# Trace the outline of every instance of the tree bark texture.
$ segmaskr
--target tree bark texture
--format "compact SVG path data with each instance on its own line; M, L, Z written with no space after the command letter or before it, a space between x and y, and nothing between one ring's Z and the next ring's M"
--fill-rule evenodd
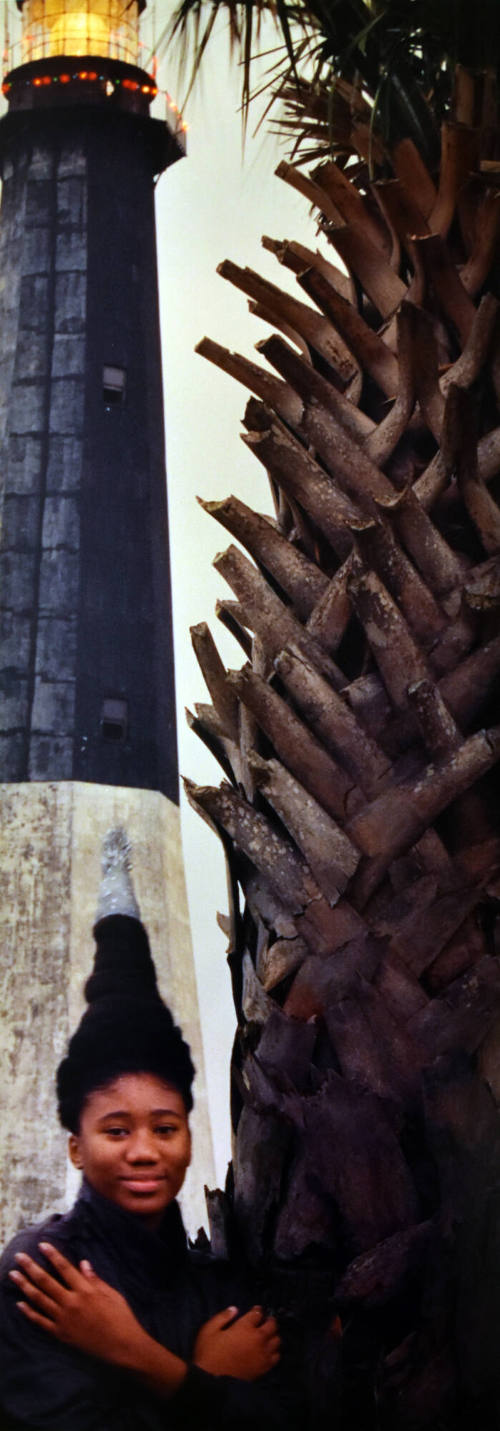
M348 1431L447 1430L498 1425L500 1417L500 944L499 713L500 635L500 199L497 166L483 167L482 129L450 120L443 128L440 173L430 174L410 139L382 158L374 185L365 165L366 125L359 124L356 186L341 162L325 161L310 176L282 163L277 173L313 203L332 248L331 262L301 245L266 237L264 246L298 277L298 297L228 261L219 268L280 331L258 345L265 369L204 340L199 351L251 390L243 439L270 475L276 519L251 512L236 496L202 505L246 550L232 546L215 561L236 600L221 603L219 613L243 645L248 660L240 671L226 672L205 625L194 628L193 640L213 704L194 720L228 777L219 788L189 788L190 799L223 838L232 890L230 961L238 1015L232 1091L234 1159L226 1193L210 1197L214 1244L246 1257L258 1270L265 1298L295 1325L309 1371L311 1427Z

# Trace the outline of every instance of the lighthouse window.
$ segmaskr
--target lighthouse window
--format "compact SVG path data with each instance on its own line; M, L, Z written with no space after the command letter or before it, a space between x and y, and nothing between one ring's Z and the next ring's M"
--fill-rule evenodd
M114 366L106 365L103 368L102 384L103 382L103 396L104 402L107 408L118 405L124 401L126 386L126 369Z
M102 736L104 740L116 743L125 741L128 727L128 702L122 699L106 698L102 703L100 724Z

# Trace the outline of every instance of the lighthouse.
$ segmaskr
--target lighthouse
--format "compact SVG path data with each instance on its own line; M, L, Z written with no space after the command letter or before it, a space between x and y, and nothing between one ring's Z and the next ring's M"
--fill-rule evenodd
M0 122L1 211L0 234L0 1001L2 1012L0 1059L4 1111L0 1130L1 1240L19 1225L64 1205L68 1194L64 1137L57 1128L52 1076L81 1008L101 875L102 852L117 829L129 847L133 881L165 996L191 1044L198 1075L194 1134L195 1158L184 1206L190 1229L203 1216L198 1191L212 1171L201 1043L180 838L171 606L154 202L156 180L185 153L180 125L150 116L157 82L139 63L143 0L17 0L23 34L2 82L8 108Z

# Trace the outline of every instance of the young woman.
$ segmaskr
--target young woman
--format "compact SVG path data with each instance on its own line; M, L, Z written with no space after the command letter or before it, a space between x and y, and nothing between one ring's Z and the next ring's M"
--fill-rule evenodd
M290 1396L279 1373L279 1339L275 1320L247 1304L227 1265L189 1251L176 1198L190 1160L189 1118L193 1069L188 1048L159 995L147 937L139 919L114 914L99 921L95 931L97 948L93 973L86 986L87 1009L57 1073L60 1119L70 1131L69 1156L83 1174L82 1190L71 1212L14 1238L0 1262L0 1426L22 1431L189 1431L281 1431L296 1424Z

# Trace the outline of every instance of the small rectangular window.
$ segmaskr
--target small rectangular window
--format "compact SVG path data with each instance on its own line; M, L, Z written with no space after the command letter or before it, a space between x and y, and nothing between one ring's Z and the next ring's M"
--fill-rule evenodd
M110 365L104 365L102 378L103 388L103 396L106 407L109 407L123 403L126 389L126 369Z
M105 698L102 704L100 725L103 739L112 742L124 742L127 736L128 724L128 703L125 699Z

